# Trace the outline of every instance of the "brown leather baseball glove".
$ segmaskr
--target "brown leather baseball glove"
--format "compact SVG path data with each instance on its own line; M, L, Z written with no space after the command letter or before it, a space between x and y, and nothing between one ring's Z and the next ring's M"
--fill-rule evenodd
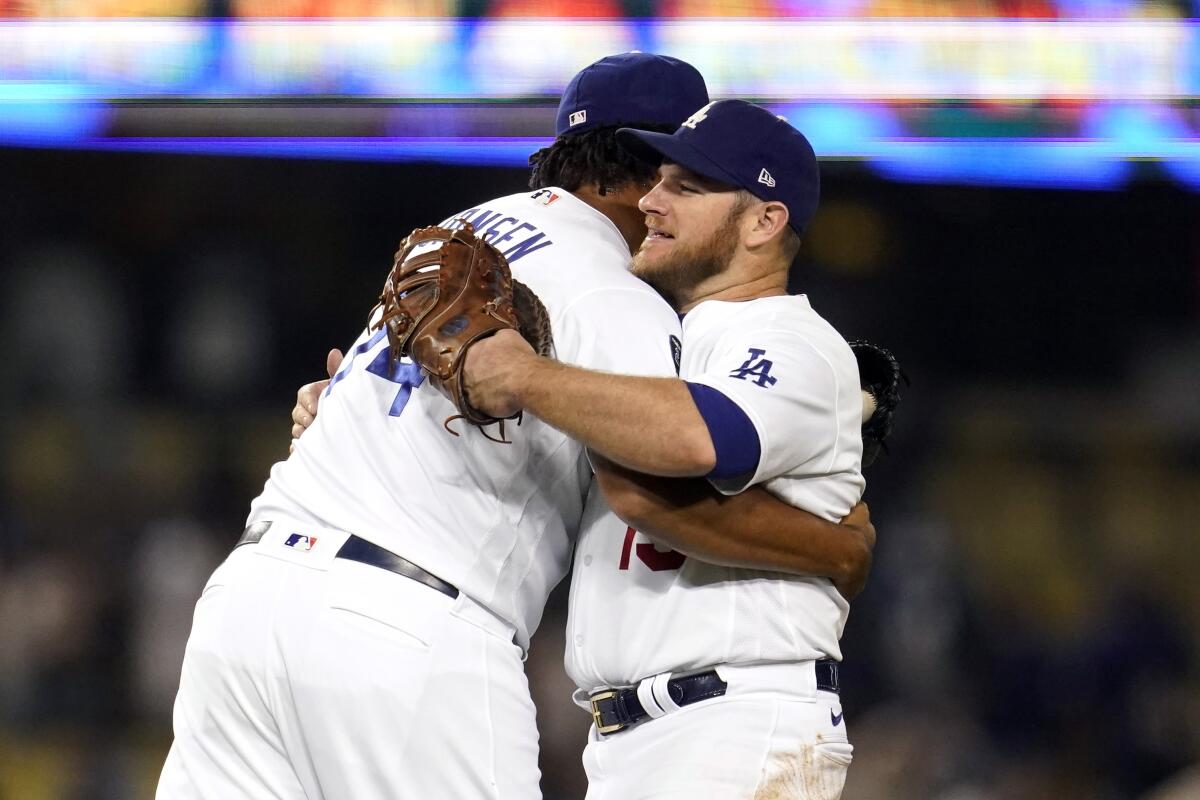
M448 424L459 417L480 428L500 422L500 439L484 434L495 441L505 441L503 421L472 409L463 391L462 372L466 350L476 341L505 328L519 331L540 355L549 356L553 345L547 310L533 292L512 278L508 263L500 251L475 235L472 225L466 223L454 230L435 226L414 230L400 245L376 308L383 311L372 327L386 326L392 361L406 357L422 367L430 383L450 399L460 413L445 420L446 430L458 435Z

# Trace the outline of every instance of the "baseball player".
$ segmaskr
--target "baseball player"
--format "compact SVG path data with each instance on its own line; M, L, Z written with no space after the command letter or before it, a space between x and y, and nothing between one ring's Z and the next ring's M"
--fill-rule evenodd
M592 480L580 445L539 420L528 420L500 447L473 429L454 439L441 426L453 409L411 363L391 361L385 335L368 327L353 346L323 396L321 416L287 460L274 467L235 551L210 579L197 605L175 709L175 739L160 779L159 797L537 798L537 732L521 661L549 591L562 578ZM654 169L621 153L614 142L617 125L672 128L708 99L696 70L674 59L629 53L601 60L574 77L559 109L557 143L533 158L535 191L498 198L457 214L506 255L515 275L537 293L550 312L557 358L579 366L648 375L675 374L671 343L681 333L677 317L655 292L626 271L631 248L646 235L637 200L650 184ZM789 524L798 535L848 540L827 523L794 513ZM619 325L626 338L595 336L609 325ZM826 572L837 575L848 559L843 551ZM760 492L763 508L779 502Z
M861 497L861 403L856 359L842 336L815 312L806 297L786 295L788 270L819 198L817 161L806 138L780 118L741 100L708 103L673 134L622 130L618 139L638 156L661 166L660 181L641 201L650 233L635 257L634 271L670 298L684 316L681 379L619 376L580 369L533 356L522 339L506 331L477 344L467 355L466 380L471 406L499 417L523 408L621 466L597 467L608 502L639 533L621 536L619 526L584 525L576 556L592 566L575 572L570 601L567 666L596 722L584 757L591 799L783 797L827 800L840 796L852 750L840 706L836 663L848 606L828 580L719 566L689 556L695 542L662 527L676 505L669 481L643 480L630 470L662 476L705 476L722 493L735 494L758 483L789 503L832 521L843 517ZM646 532L679 551L647 547Z

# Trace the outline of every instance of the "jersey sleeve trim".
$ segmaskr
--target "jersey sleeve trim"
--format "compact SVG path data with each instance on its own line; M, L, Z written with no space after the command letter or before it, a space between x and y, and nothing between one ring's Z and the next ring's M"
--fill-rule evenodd
M703 384L685 382L707 428L716 454L716 462L713 469L706 477L711 480L744 480L752 477L758 469L761 453L761 446L757 430L742 408L721 391Z
M751 486L766 481L772 476L764 476L764 466L768 461L770 446L770 431L766 430L762 418L756 413L753 403L739 396L738 391L729 391L735 387L721 386L722 376L689 376L689 381L709 386L725 395L730 402L736 404L757 431L761 450L760 456L754 473L733 478L710 478L710 483L720 492L727 495L738 494ZM832 376L835 389L834 408L837 408L841 389L836 379L836 372L827 355L806 336L800 332L788 329L770 328L762 330L762 334L783 335L796 341L814 353L824 364ZM840 436L840 426L834 422L834 436L825 470L831 468L836 457Z
M755 430L760 447L760 455L753 472L728 478L708 478L711 485L724 495L737 495L754 484L763 464L765 433L764 426L752 406L744 404L735 397L726 394L716 386L711 386L704 376L696 376L689 379L690 383L706 386L723 395L732 403L736 405Z

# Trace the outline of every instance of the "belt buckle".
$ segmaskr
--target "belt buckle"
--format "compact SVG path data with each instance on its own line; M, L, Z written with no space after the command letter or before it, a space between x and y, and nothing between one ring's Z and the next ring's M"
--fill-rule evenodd
M627 727L625 723L619 722L605 726L602 722L601 717L602 713L598 706L599 702L617 697L618 692L614 690L608 690L589 697L589 701L591 705L593 719L599 734L606 735L620 731Z

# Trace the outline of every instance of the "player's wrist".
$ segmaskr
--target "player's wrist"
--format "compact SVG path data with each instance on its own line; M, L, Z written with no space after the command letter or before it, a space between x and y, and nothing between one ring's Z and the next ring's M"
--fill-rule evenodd
M505 379L505 387L514 403L523 409L535 400L535 390L546 378L548 368L553 362L532 352L522 352L515 354Z

